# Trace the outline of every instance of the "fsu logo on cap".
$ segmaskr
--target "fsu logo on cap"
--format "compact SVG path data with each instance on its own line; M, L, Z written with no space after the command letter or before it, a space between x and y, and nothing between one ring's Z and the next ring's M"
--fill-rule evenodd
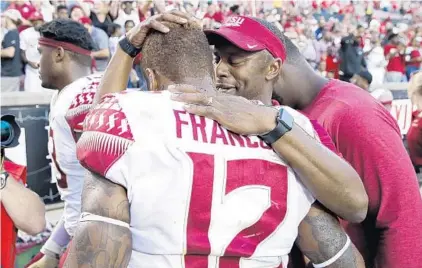
M240 27L242 25L245 20L245 18L236 16L233 16L226 19L222 26L227 27Z

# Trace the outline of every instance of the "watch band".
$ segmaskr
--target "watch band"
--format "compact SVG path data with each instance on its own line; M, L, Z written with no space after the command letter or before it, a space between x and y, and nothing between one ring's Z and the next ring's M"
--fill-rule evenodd
M5 188L7 182L8 176L9 178L9 173L5 171L3 171L2 173L1 171L0 178L0 189L1 191L4 187Z
M275 142L283 136L293 128L294 119L292 115L282 108L281 108L276 119L277 124L275 128L269 132L265 134L260 135L259 137L263 140L269 145L273 144Z
M126 36L124 36L119 42L119 44L122 50L131 57L133 58L137 56L141 51L141 48L138 48L136 47L132 44L130 42Z

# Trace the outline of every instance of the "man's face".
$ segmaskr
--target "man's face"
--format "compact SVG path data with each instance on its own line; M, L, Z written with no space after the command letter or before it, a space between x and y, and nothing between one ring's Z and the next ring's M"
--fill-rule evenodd
M365 31L366 30L362 27L358 28L357 29L357 37L362 37Z
M133 8L132 2L124 2L122 5L123 10L126 14L130 14L132 12Z
M264 102L269 101L261 99L263 95L271 96L271 93L265 92L266 88L271 92L273 88L268 84L269 82L265 78L270 62L266 51L254 52L246 52L230 44L227 43L216 46L215 50L217 87L220 91L234 95L239 95L251 100L260 100Z
M57 17L59 19L68 19L69 17L68 10L63 8L64 9L60 9L58 12Z
M39 67L39 74L41 82L41 86L45 88L52 89L57 89L57 86L55 84L56 79L58 73L60 72L58 67L53 59L54 57L54 49L50 47L44 46L40 46L39 45L38 50L41 56L40 58Z
M127 22L125 25L125 32L127 33L128 32L135 26L134 23L130 22Z
M79 21L84 15L83 10L79 8L74 8L71 13L71 19L74 21Z
M368 90L369 86L368 82L363 78L360 76L356 74L350 79L350 82L361 88L365 90Z

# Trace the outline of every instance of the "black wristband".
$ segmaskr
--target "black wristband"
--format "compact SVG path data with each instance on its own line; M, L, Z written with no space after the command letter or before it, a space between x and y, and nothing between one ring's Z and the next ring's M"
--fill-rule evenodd
M276 124L277 124L275 128L269 132L261 135L259 137L265 142L269 145L273 144L275 142L288 132L293 128L294 118L286 111L282 108L281 108L278 115L276 119Z
M133 58L137 56L141 51L141 48L138 48L136 47L131 43L130 42L126 36L120 40L119 43L120 46L123 51L131 57Z

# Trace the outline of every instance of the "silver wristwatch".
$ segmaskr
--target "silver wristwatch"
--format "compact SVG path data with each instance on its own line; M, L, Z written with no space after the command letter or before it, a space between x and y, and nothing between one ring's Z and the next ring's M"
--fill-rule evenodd
M0 173L0 190L1 190L6 186L7 180L9 176L9 174L5 171L4 171Z

